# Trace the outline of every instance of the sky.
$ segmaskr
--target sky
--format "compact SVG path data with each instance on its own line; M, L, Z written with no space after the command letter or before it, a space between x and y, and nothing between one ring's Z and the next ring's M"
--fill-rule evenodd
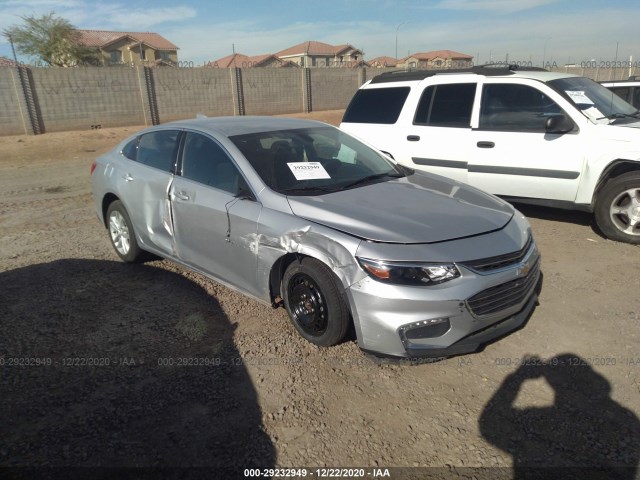
M382 55L396 57L403 57L415 52L448 49L472 55L475 63L510 61L537 65L554 63L560 66L568 63L629 61L640 62L640 37L638 26L640 3L636 0L451 0L420 1L416 0L277 0L273 1L245 0L187 0L180 3L166 0L115 0L111 2L84 0L0 0L0 30L22 22L20 16L53 12L67 19L77 28L131 31L153 31L161 34L179 47L178 58L185 65L198 66L236 51L248 55L270 54L310 39L332 44L350 44L364 51L365 60ZM10 47L5 37L0 37L0 56L12 56ZM18 60L27 63L32 59L18 56Z

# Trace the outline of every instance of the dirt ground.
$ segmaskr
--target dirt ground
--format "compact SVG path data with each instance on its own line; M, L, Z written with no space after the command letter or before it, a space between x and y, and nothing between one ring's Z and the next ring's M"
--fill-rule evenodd
M362 353L353 340L327 350L315 347L298 337L283 310L263 306L199 275L162 260L134 266L119 262L92 208L89 168L93 159L139 128L132 127L0 138L0 467L32 466L163 467L232 467L237 474L247 467L441 467L437 469L392 471L396 475L450 475L467 471L481 479L481 470L464 470L468 467L487 467L487 478L519 478L521 466L632 466L601 478L633 478L640 454L640 247L605 240L592 229L590 215L529 207L520 209L529 217L542 255L543 282L540 303L523 329L487 347L480 353L419 365L394 362L377 362ZM310 117L338 124L342 111L313 113Z

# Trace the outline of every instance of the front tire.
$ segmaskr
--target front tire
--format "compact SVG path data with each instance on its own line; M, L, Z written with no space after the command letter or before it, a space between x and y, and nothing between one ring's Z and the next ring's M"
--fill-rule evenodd
M108 207L106 216L107 226L111 243L119 257L125 262L130 263L136 263L144 260L144 252L139 246L137 242L134 229L128 213L121 201L115 200Z
M282 280L281 289L285 306L293 325L302 337L316 345L326 347L338 344L345 338L350 322L350 314L338 287L338 280L330 269L320 261L308 257L299 262L293 262L286 270Z
M597 199L595 211L596 223L606 237L623 242L635 244L640 244L640 172L630 172L609 180L605 185Z

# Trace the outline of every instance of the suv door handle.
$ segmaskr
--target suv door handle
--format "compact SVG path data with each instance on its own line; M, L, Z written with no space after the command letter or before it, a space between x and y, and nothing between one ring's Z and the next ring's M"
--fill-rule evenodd
M407 140L410 141L418 141L420 140L420 136L414 135L409 135L408 137L407 135Z
M482 148L493 148L495 145L495 143L490 141L481 141L477 142L477 147Z
M128 173L126 173L122 178L127 182L134 180L134 178Z
M173 197L182 200L189 200L189 195L182 191L178 192L174 192Z

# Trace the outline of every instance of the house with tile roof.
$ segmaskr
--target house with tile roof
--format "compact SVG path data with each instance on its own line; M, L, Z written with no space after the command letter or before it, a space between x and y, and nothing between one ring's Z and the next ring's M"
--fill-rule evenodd
M392 57L386 56L379 56L366 62L367 66L375 68L392 68L397 66L398 60Z
M290 61L302 67L355 67L363 65L363 52L349 44L336 45L332 45L316 41L306 41L283 50L274 54L282 60Z
M82 30L78 29L79 36L78 43L99 50L101 56L102 64L106 66L110 65L139 64L150 66L163 65L177 65L178 61L177 53L178 47L162 36L154 32L126 32L95 30Z
M222 68L242 68L265 67L277 68L278 67L291 67L296 65L292 62L283 60L272 54L268 54L249 56L239 53L234 53L207 63L205 67Z
M410 55L398 61L397 67L402 68L435 69L464 68L472 67L473 56L450 50L436 50L438 51L418 52Z
M13 60L5 56L0 56L0 67L15 67L19 65Z

